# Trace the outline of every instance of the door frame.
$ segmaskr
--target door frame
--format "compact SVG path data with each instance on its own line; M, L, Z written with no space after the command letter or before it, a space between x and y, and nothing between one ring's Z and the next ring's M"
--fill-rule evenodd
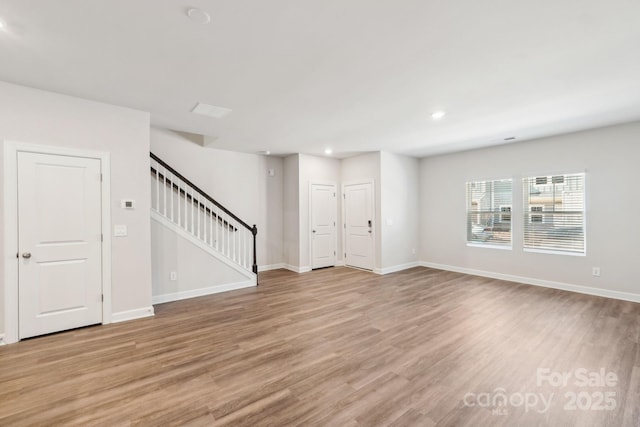
M377 235L376 230L377 226L376 211L376 204L377 202L376 197L375 182L374 178L369 180L359 180L346 182L342 184L342 193L343 197L342 204L342 220L343 226L342 241L344 254L343 258L344 266L352 268L358 268L358 267L347 265L346 254L347 249L346 242L347 238L346 225L346 196L345 187L353 185L371 184L372 198L372 220L373 224L372 231L372 244L373 268L370 270L361 270L364 271L369 271L374 272L376 268L377 250Z
M334 208L336 221L334 245L335 259L334 268L338 263L338 228L339 224L338 219L338 205L337 201L338 193L338 185L332 181L327 181L309 180L309 210L308 229L307 231L309 243L309 264L311 269L313 269L313 235L312 231L313 227L312 220L313 213L312 192L313 185L318 185L333 186L337 195L334 199Z
M19 252L18 243L18 178L17 157L19 152L23 152L97 159L101 161L102 181L101 185L102 221L102 290L104 298L102 304L102 324L111 323L111 207L110 184L110 153L42 145L4 140L4 257L5 277L4 286L5 342L9 344L19 341L19 325L18 306L19 302L18 259L12 255Z

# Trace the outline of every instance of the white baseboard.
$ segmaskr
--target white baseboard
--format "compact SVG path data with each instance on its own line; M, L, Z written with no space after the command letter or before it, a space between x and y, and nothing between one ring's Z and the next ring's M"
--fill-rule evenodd
M344 260L340 260L336 262L335 266L337 267L341 267L345 266L345 264Z
M6 343L4 339L5 334L0 334L0 346L6 345Z
M112 315L111 322L115 323L138 319L148 317L154 316L154 310L152 306L148 307L131 310L114 313Z
M203 288L160 295L153 296L152 299L153 304L158 304L186 299L208 295L251 287L257 286L255 280L249 280L247 281L219 285Z
M440 264L422 261L419 264L424 267L437 269L490 278L515 282L531 285L562 290L584 294L621 300L640 303L640 294L597 288L532 278L473 269L461 267Z
M284 264L283 267L284 268L291 271L298 273L304 273L312 271L310 266L303 266L299 267L287 264Z
M266 265L258 266L258 271L260 272L286 268L284 263L278 263L276 264Z
M374 268L373 272L380 275L384 275L404 270L420 266L422 265L421 262L416 261L412 262L383 268Z

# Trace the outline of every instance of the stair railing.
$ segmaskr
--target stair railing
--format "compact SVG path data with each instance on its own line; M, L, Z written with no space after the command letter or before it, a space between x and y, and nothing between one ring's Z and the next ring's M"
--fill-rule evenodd
M150 152L151 162L152 188L152 210L198 239L230 260L255 274L258 272L256 247L257 225L250 226L154 154Z

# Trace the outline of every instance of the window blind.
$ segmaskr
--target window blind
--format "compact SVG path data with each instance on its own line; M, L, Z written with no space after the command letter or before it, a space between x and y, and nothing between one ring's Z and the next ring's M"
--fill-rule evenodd
M585 253L585 175L582 173L551 176L528 177L523 180L524 194L524 249L545 250L579 253Z
M493 181L482 181L470 182L466 183L467 197L467 242L471 243L504 246L511 246L512 239L511 230L512 180L495 180Z

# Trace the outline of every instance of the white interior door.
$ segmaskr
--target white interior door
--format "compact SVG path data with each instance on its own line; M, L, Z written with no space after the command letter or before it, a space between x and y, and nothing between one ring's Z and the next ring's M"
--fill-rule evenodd
M361 184L352 184L344 186L345 238L345 264L349 266L359 267L364 269L373 270L374 266L374 252L375 244L373 232L374 208L373 183L363 183Z
M336 219L337 215L336 198L336 186L332 184L311 184L310 198L311 234L311 250L312 268L320 268L324 267L335 266L336 262Z
M98 323L102 323L101 190L101 161L97 159L24 152L18 152L18 263L19 337L24 338Z

